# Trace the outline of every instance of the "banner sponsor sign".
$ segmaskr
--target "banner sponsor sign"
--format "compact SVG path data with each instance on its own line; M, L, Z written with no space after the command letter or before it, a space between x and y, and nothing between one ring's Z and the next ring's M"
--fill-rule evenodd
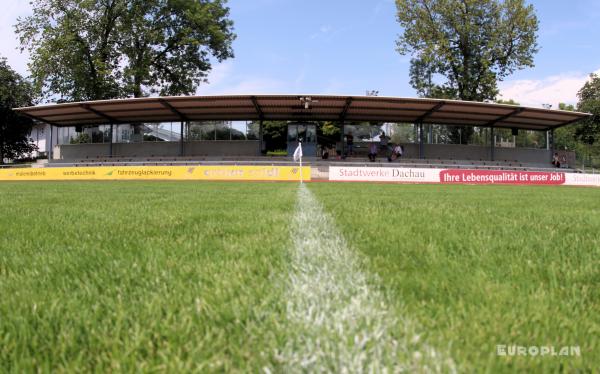
M439 169L411 168L374 167L335 167L333 166L329 168L329 180L334 181L372 181L389 182L412 183L439 183Z
M474 170L451 169L447 170L439 170L440 183L478 184L513 184L536 185L560 185L565 184L565 173L557 172L538 172L516 171L488 170Z
M600 174L594 174L572 173L565 173L565 185L582 186L596 186L600 187Z
M434 169L412 168L378 167L330 167L329 174L329 181L364 181L410 183L470 184L504 184L527 185L564 185L587 186L600 186L600 174L588 174L556 172L510 171L502 170Z
M30 168L20 168L0 169L0 181L73 180L192 180L271 181L300 181L300 168L293 166L134 166L110 167ZM304 180L310 180L311 168L307 166L302 169Z

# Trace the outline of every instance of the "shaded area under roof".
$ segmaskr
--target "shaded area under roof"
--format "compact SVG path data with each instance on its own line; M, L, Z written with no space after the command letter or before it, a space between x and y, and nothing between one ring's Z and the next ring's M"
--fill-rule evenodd
M500 104L433 99L360 96L310 95L228 95L224 96L193 96L120 99L57 104L14 109L19 113L33 119L56 126L145 123L158 122L227 120L349 121L369 121L473 126L538 130L550 130L576 122L590 115L584 113L532 108Z

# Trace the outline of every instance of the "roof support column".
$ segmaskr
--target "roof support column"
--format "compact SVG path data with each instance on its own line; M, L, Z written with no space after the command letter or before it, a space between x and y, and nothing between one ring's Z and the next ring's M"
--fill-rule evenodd
M48 124L50 125L50 142L49 147L47 151L48 155L48 163L51 163L51 161L53 158L53 126L52 124Z
M114 129L114 124L111 123L110 126L110 135L109 152L109 157L111 157L112 159L113 153L113 138L114 134L113 127Z
M416 144L418 141L418 125L415 121L415 123L413 123L414 137L414 143Z
M555 142L554 129L551 129L549 134L550 152L550 160L551 162L555 152Z
M490 126L490 159L491 161L495 161L495 133L494 131L495 129L493 125L491 128Z
M341 130L340 139L341 143L342 155L343 156L346 154L346 157L350 155L348 155L346 153L347 151L346 147L345 134L345 121L342 120L341 125Z
M263 121L262 118L259 122L259 135L258 133L259 141L259 156L263 154L263 150L265 149L263 145Z
M424 159L425 158L424 141L424 135L425 137L423 123L421 122L419 123L418 124L419 144L419 157L420 159Z
M184 155L184 121L181 121L180 124L180 156L183 157Z

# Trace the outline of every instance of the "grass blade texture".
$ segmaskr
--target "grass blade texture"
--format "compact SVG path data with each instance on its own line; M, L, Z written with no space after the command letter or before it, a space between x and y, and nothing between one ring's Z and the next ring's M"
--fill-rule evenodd
M289 241L288 223L293 212L297 188L295 184L126 182L122 183L0 183L0 228L0 372L51 371L257 371L269 364L281 339L273 332L283 330L276 325L285 318L285 302L270 280L283 266L283 253Z
M383 290L395 306L398 315L409 315L423 328L426 341L441 349L447 349L462 372L507 372L522 371L549 372L582 370L592 372L600 368L600 216L600 189L492 186L431 186L364 184L314 184L309 187L335 219L346 240L367 257L370 270L380 277ZM580 346L581 356L498 356L497 345L540 346Z

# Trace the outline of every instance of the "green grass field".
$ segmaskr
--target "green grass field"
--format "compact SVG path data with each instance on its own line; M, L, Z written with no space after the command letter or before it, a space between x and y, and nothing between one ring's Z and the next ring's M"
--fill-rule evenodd
M290 275L302 271L302 242L291 237L300 205L297 183L196 183L174 182L40 183L0 183L0 372L64 371L251 372L301 371L304 366L290 365L289 341L302 345L303 326L289 317L303 299L293 292L311 293L290 281ZM341 245L351 259L350 273L361 272L366 283L360 285L383 300L390 337L379 344L402 340L408 320L423 342L452 361L459 372L571 372L600 371L600 189L490 186L436 186L314 183L307 186L328 217L327 229L313 234L322 237L335 232L346 240L322 241L329 246ZM580 347L582 355L565 357L497 356L497 345ZM333 352L358 344L352 336ZM324 353L333 335L327 334L319 343ZM334 357L323 368L335 371L339 364ZM306 213L301 222L313 222ZM348 274L340 281L353 282ZM378 344L374 339L365 348Z

